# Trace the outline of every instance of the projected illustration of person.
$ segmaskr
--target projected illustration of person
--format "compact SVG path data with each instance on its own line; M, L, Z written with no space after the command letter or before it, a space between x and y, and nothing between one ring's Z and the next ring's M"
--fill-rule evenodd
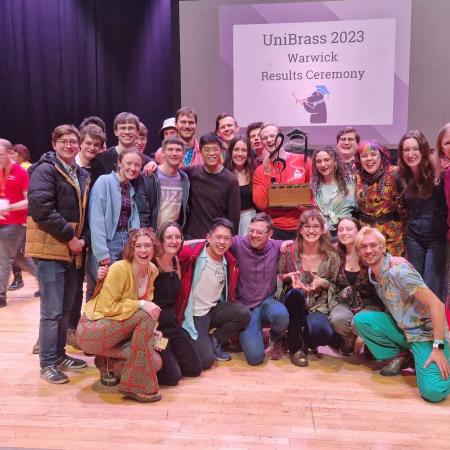
M325 95L328 97L330 93L325 85L318 85L313 93L308 97L297 101L297 103L301 103L306 111L311 114L310 119L310 123L327 123L327 109L325 101Z

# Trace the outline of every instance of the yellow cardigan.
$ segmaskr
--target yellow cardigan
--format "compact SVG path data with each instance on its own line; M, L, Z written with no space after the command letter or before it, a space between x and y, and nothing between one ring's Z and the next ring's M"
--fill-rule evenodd
M84 311L89 320L98 320L103 318L120 321L128 319L139 309L138 302L138 295L132 270L132 266L130 262L126 260L121 260L112 264L104 281L102 288L98 294L86 303ZM157 268L153 263L149 263L148 270L148 274L149 280L147 294L144 300L153 301L154 282L159 272Z

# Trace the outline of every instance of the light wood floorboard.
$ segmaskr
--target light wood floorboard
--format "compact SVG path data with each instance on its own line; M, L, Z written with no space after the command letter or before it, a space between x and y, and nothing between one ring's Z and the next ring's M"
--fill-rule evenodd
M38 356L30 353L38 334L39 300L31 296L37 287L33 279L25 275L26 288L8 294L8 307L0 309L0 448L101 449L133 450L146 449L225 449L229 450L304 449L450 449L450 400L437 404L430 404L420 399L413 375L385 378L378 374L375 363L368 363L361 357L341 357L324 348L320 357L311 357L309 368L297 368L286 359L267 362L259 367L249 367L241 354L234 354L231 362L219 364L196 379L183 379L179 386L161 389L163 399L160 403L145 405L122 399L115 388L105 388L100 383L92 359L79 352L71 353L86 360L90 367L81 373L70 372L70 384L53 386L39 378Z

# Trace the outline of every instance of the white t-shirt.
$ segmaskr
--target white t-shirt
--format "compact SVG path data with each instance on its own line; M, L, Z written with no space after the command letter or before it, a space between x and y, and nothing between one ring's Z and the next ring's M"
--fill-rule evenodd
M204 316L216 305L220 298L225 284L225 274L222 262L218 262L207 256L207 260L204 267L199 280L193 290L193 316Z
M180 211L182 203L182 190L181 177L179 173L174 176L169 176L164 174L158 170L157 175L160 186L160 202L157 223L158 227L163 223L169 221L178 221L180 215Z

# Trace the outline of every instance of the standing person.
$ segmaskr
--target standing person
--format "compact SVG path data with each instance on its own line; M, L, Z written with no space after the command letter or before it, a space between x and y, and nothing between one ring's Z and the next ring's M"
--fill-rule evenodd
M90 173L91 173L91 167L92 163L103 147L105 143L106 137L101 128L94 124L90 124L80 129L81 142L80 146L80 150L76 157L75 162L81 167Z
M242 136L238 135L230 141L225 160L225 168L236 174L240 188L241 210L238 235L242 236L246 235L250 221L256 214L255 204L253 204L252 185L253 174L255 167L254 157L247 142Z
M184 152L184 141L177 137L169 137L163 141L161 149L162 161L153 175L149 176L141 176L139 180L138 194L136 199L139 211L142 226L150 226L155 229L165 222L178 222L183 228L187 219L187 208L189 196L190 184L187 174L183 171L179 170L182 164Z
M236 289L239 271L236 260L228 251L231 244L233 232L233 224L226 218L217 218L212 223L206 236L206 241L184 246L179 256L182 269L182 284L176 307L176 311L179 322L190 337L192 344L200 357L203 365L204 370L209 369L215 361L227 361L231 359L230 354L223 348L229 339L238 334L247 326L250 316L248 308L236 302Z
M255 161L256 165L262 165L266 151L264 146L261 140L260 135L261 128L263 127L264 123L260 121L256 121L258 122L253 122L248 125L246 133L247 135L247 140L255 157Z
M28 201L27 194L29 183L29 179L26 170L12 160L13 148L11 143L5 139L0 139L0 254L0 308L7 306L7 297L8 283L13 265L14 263L19 270L24 269L36 277L36 268L33 262L30 258L25 258L23 254L19 249L23 244L26 230L25 226L26 222Z
M369 267L369 279L374 285L380 298L389 312L363 311L354 316L354 324L359 334L377 360L392 360L381 371L381 375L397 375L410 361L409 350L413 353L418 387L422 398L432 402L438 402L446 399L450 391L450 370L449 363L450 355L448 329L445 317L445 307L432 291L426 286L418 273L408 261L400 257L394 257L386 252L386 240L382 233L370 227L362 227L356 241L356 247L362 259Z
M148 139L148 129L143 122L139 122L138 132L135 144L135 146L142 154L143 152L144 154Z
M97 264L108 266L121 258L122 251L128 240L129 230L139 228L140 224L139 214L135 200L135 190L131 182L139 177L143 163L142 153L135 148L123 150L118 157L118 164L116 172L100 176L92 189L89 207L89 224L91 232L91 242L93 255Z
M94 185L99 176L109 174L116 170L118 157L124 150L135 147L136 140L138 136L139 124L140 122L137 116L129 112L121 112L114 118L114 133L118 140L118 144L99 154L92 162L92 171L91 169L92 182ZM149 157L143 154L145 164L151 161Z
M362 141L358 147L355 160L357 170L356 179L356 198L360 212L359 216L361 224L375 227L386 236L388 253L399 256L404 254L404 226L399 212L401 205L400 195L396 180L398 168L390 164L390 156L386 147L377 141Z
M60 125L52 132L52 145L54 150L43 154L37 163L33 164L29 171L31 177L28 197L29 201L28 213L32 217L28 219L26 242L26 255L36 258L41 293L40 314L40 330L39 328L41 378L51 383L59 384L69 382L68 378L60 369L80 369L86 367L86 363L82 360L71 357L65 354L66 336L69 315L76 295L83 281L84 274L81 268L81 259L86 240L84 233L89 184L89 174L75 164L75 158L79 150L80 142L80 134L73 125Z
M351 217L356 206L355 195L355 184L346 176L342 166L339 153L330 146L327 146L316 150L313 154L312 159L313 174L312 176L311 187L315 203L327 221L327 225L332 237L336 238L336 227L339 220L344 217Z
M204 165L196 165L182 168L187 173L190 182L189 205L189 214L185 229L185 234L188 239L202 239L208 232L213 221L219 217L224 217L232 222L235 230L239 230L240 210L240 193L238 180L228 169L224 168L221 158L222 143L219 137L213 133L207 133L200 138L200 150L204 161Z
M156 372L161 368L161 358L156 352L157 346L156 337L161 334L156 331L160 309L154 302L154 281L159 272L151 261L157 243L153 231L147 227L130 231L130 238L124 250L124 259L113 264L109 269L100 290L86 306L85 311L78 326L77 333L80 344L84 351L96 356L94 362L100 373L101 383L107 386L119 385L119 391L126 397L142 403L151 403L161 400ZM102 267L99 271L99 279L105 270Z
M403 201L408 219L407 221L405 242L407 259L412 264L422 277L425 283L445 305L447 294L447 234L448 230L447 219L448 211L445 199L444 184L444 174L440 172L440 168L432 158L429 144L423 133L417 130L412 130L402 136L398 147L399 155L398 159L400 180L403 188Z
M361 262L355 246L356 238L360 229L359 223L355 218L350 217L341 219L337 226L337 233L338 239L337 248L341 261L338 273L336 279L336 288L335 293L338 304L334 306L329 315L330 324L337 333L342 336L342 344L340 350L343 355L350 355L353 353L357 337L356 331L352 325L353 318L355 314L362 310L374 310L383 311L384 307L368 277L368 267Z
M344 129L340 130L337 134L336 138L337 142L337 148L342 160L345 176L349 178L354 181L356 173L355 156L358 146L360 142L360 136L358 132L355 128L351 127L345 127Z
M267 213L273 219L273 235L274 239L280 239L284 240L295 239L298 223L298 219L305 208L299 207L272 207L269 203L269 189L272 184L285 184L296 185L302 183L309 183L312 171L311 162L308 158L305 165L304 155L287 154L284 150L280 152L280 157L285 159L286 163L286 168L280 172L279 167L275 167L271 159L271 155L277 146L277 135L280 131L277 126L270 124L266 124L261 128L260 137L266 150L266 154L262 165L255 169L253 180L253 200L257 208Z
M161 138L161 142L166 139L174 137L178 137L178 133L175 122L175 117L165 119L159 132L159 137ZM162 151L162 147L159 147L154 154L155 161L159 164L161 164L163 160ZM183 148L185 145L183 140L183 142Z
M329 313L336 306L335 293L335 283L340 264L340 259L332 246L324 217L314 208L301 213L298 229L298 236L293 245L289 247L287 252L281 255L278 268L284 291L283 302L289 313L289 324L287 338L291 362L298 366L308 366L307 348L315 349L319 346L329 345L335 347L339 346L340 340L329 323Z
M27 171L31 165L31 159L30 154L28 149L25 145L21 144L15 144L12 148L12 156L14 161ZM12 282L8 288L8 291L18 290L24 287L24 284L22 276L22 272L20 268L14 265L12 270L13 272L14 278ZM25 233L24 233L21 245L19 247L17 258L23 258L24 247L25 239ZM35 296L39 296L39 291L35 292Z
M280 240L272 240L272 219L265 213L260 213L251 219L246 237L236 236L233 240L231 250L237 259L239 264L240 273L237 290L237 302L250 309L251 318L248 325L240 334L240 343L247 361L251 365L257 365L262 364L266 355L269 359L278 360L283 357L282 340L288 326L289 319L287 310L282 303L275 299L277 284L277 267L281 248L284 243ZM270 327L270 339L269 346L265 351L262 331L262 327Z
M164 222L158 229L156 237L159 245L159 249L154 258L154 262L159 272L154 284L154 303L161 308L158 328L169 341L167 347L160 352L163 364L158 376L159 383L165 385L177 385L182 376L193 377L199 376L203 368L202 361L196 351L188 335L178 323L175 311L175 306L181 287L181 267L177 255L183 244L183 237L180 225L175 222Z
M216 117L215 128L215 133L221 138L223 145L225 153L228 148L231 141L239 132L239 127L235 119L230 115L226 113L221 113Z

